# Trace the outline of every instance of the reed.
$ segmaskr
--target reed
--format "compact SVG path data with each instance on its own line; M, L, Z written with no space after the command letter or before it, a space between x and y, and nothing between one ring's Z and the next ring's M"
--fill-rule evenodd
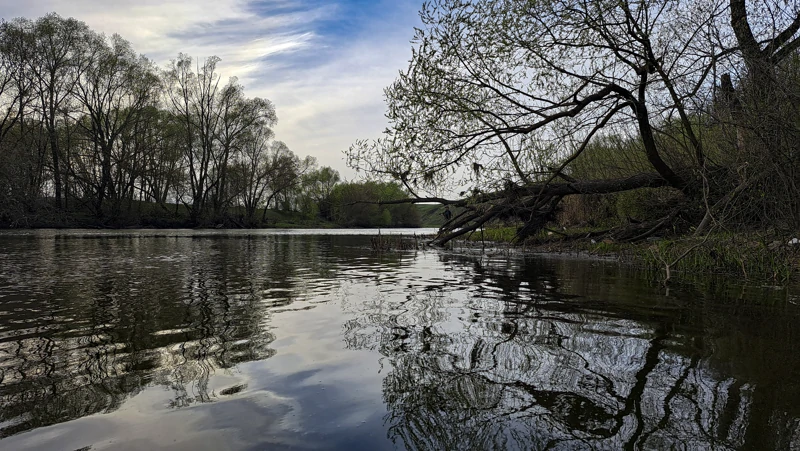
M373 251L382 252L397 251L418 250L420 247L420 242L419 237L415 234L411 236L397 235L383 235L379 233L377 236L371 237L371 247Z

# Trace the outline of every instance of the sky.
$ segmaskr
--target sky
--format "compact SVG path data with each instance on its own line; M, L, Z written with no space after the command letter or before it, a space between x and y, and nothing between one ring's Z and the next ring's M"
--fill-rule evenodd
M214 54L222 59L217 67L224 80L235 75L243 85L248 96L267 98L275 104L279 121L275 129L277 139L283 141L301 158L311 154L321 166L331 166L349 180L357 175L346 166L343 151L358 139L378 138L386 126L383 91L407 65L411 55L410 41L419 22L417 12L423 0L0 0L0 13L3 19L22 17L35 19L51 12L83 21L93 30L110 35L116 32L132 43L134 49L164 67L181 52L201 60Z

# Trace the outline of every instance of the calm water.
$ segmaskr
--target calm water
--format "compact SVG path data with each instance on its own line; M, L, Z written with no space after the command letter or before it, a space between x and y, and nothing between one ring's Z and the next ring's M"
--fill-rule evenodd
M800 449L800 299L793 290L737 286L735 280L719 280L665 291L646 277L615 265L567 258L462 255L456 252L419 251L378 255L369 249L369 237L327 233L181 231L71 232L0 232L0 449L209 449L330 449L353 450L408 449Z

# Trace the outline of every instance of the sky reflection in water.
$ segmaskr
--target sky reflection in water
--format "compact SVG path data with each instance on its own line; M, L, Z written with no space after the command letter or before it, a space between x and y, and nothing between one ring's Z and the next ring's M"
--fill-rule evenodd
M461 255L452 251L373 254L366 236L213 231L64 232L0 233L0 449L147 449L173 447L197 449L666 449L675 446L693 449L793 449L800 446L800 337L794 330L800 311L787 291L727 286L722 280L675 288L668 296L647 278L614 265L560 258Z

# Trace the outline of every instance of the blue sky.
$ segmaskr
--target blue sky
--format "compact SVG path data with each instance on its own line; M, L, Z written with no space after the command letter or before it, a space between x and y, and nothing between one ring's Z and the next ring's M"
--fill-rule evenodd
M342 151L358 138L377 138L386 125L382 91L406 65L411 55L410 41L414 27L419 25L417 12L423 0L26 0L0 0L0 14L6 19L23 16L34 19L50 12L84 21L94 30L108 34L117 33L131 42L136 50L163 66L181 51L199 59L214 55L223 58L218 67L223 77L237 76L245 86L248 95L268 98L276 104L279 122L275 130L277 139L285 141L299 156L312 155L323 165L333 166L349 179L356 175L345 167Z

